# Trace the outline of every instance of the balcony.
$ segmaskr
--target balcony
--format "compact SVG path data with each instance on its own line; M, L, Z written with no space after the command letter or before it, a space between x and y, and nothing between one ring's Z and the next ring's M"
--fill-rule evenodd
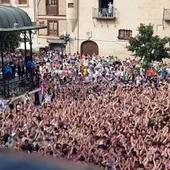
M112 20L116 19L116 8L111 9L107 8L93 8L93 18L95 18L99 20Z
M170 9L164 9L164 20L166 21L170 21Z

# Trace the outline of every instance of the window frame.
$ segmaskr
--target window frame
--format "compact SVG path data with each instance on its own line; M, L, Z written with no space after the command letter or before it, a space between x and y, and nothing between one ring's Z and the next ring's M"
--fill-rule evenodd
M27 2L22 3L21 4L22 0L17 0L18 5L28 5L28 0L24 0Z
M74 3L68 3L68 8L74 8Z
M38 30L38 36L41 36L39 37L44 36L48 36L48 32L47 31L42 33L40 32L43 30L39 29L41 30ZM46 25L46 20L39 20L38 23L38 25L42 26L40 25Z
M48 27L48 32L47 31L48 36L59 36L59 24L58 20L49 20L47 21L48 25L47 23ZM53 30L54 30L54 23L58 24L57 25L57 29L55 34L55 32L56 31L52 31L49 29L50 27L50 23L53 22Z
M4 0L1 0L1 4L11 4L11 0L8 0L8 1L9 2L3 2ZM6 1L7 1L7 0L5 0Z
M53 0L56 2L54 4L50 4L49 1L50 0L46 0L46 15L49 16L58 16L59 14L59 0ZM56 9L55 13L52 12L50 12L55 10L53 8L57 8Z
M106 8L108 8L103 6L103 2L102 1L104 0L98 0L98 5L99 9ZM114 6L114 0L109 0L110 1ZM108 4L107 3L107 5L108 5Z
M46 5L51 6L57 6L58 0L46 0ZM51 1L51 3L48 2ZM52 2L53 2L53 3L52 4Z
M121 40L130 40L130 39L132 36L132 30L126 29L119 29L118 32L118 39Z

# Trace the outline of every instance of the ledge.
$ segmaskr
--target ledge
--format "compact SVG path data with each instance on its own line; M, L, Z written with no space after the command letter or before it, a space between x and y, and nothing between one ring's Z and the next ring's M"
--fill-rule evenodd
M16 4L17 7L28 8L30 6L27 4Z

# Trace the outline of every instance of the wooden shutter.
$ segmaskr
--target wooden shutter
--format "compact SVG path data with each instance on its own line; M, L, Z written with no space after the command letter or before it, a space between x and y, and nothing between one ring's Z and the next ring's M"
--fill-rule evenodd
M54 35L58 36L58 22L56 21L48 21L48 34L50 35Z
M18 0L18 4L27 4L27 0Z
M10 2L10 0L1 0L1 3L4 4L9 4Z
M46 6L47 8L47 15L53 16L57 16L58 14L58 6L59 8L58 4L58 0L47 0Z

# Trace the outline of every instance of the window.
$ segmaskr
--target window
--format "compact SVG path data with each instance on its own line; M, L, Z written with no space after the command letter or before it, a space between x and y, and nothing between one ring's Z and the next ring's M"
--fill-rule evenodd
M132 30L130 30L120 29L119 32L118 39L125 40L129 40L132 36Z
M10 0L1 0L1 3L4 4L9 4L10 2Z
M68 3L68 8L74 8L74 3Z
M47 32L48 34L47 29L39 29L38 31L38 35L41 36L47 36ZM43 20L38 20L37 23L37 25L42 26L47 25L47 22Z
M57 16L58 14L58 9L59 11L58 7L59 8L58 0L47 0L46 3L46 9L47 15L52 16Z
M99 8L97 9L96 10L95 14L96 12L98 16L96 17L103 18L115 18L115 14L114 3L113 5L114 0L99 0Z
M27 0L18 0L18 4L27 4Z
M47 5L57 5L57 0L47 0Z
M56 21L48 21L48 35L54 35L58 36L58 22Z
M46 25L45 24L45 22L43 21L39 21L39 25L42 26Z

